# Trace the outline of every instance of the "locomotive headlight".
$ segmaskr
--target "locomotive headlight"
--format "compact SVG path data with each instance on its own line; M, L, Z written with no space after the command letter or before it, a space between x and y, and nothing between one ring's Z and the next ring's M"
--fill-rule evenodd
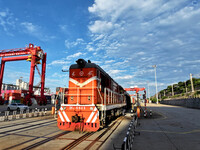
M74 99L73 95L72 97L71 95L71 101L75 100Z
M91 100L91 96L88 96L88 100L90 101Z

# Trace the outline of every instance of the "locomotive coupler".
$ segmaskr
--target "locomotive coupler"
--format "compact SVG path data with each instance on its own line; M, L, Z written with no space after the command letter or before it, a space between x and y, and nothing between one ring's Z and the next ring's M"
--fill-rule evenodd
M73 116L72 117L72 122L76 123L81 122L81 124L84 120L84 117L78 116L78 114L77 114Z
M77 113L76 115L72 116L72 122L76 123L80 122L80 115L79 117Z

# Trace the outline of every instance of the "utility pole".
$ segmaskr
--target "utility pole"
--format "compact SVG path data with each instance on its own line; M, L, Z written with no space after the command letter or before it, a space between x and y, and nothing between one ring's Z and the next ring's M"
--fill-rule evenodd
M173 83L172 85L172 96L174 96Z
M192 92L194 92L193 80L192 79L192 74L190 72L190 78L191 84Z
M157 88L157 84L156 71L156 67L158 66L154 65L152 66L155 70L155 83L156 89L156 93L157 105L158 103L158 95Z

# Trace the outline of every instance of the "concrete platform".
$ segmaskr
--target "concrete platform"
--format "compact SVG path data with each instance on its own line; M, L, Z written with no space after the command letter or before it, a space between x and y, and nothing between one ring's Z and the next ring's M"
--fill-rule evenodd
M132 115L134 114L130 113L126 113L125 117L116 130L109 138L100 148L100 150L114 150L114 147L115 147L116 148L121 148L121 147L123 143L123 141L125 137L130 123L133 118ZM113 144L114 146L113 148Z
M141 135L140 136L136 136L134 140L134 150L190 150L199 150L200 148L200 110L198 109L192 109L175 106L164 105L158 104L159 105L153 104L147 104L148 109L154 110L153 111L153 115L157 114L157 117L149 118L142 118L138 121L142 124L135 129L141 133Z

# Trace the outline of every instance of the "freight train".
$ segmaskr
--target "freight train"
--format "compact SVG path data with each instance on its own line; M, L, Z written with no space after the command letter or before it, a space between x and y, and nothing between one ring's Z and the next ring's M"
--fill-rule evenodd
M58 116L57 123L59 129L64 130L72 131L77 130L82 131L93 132L97 131L100 127L104 127L107 122L116 117L122 115L127 107L130 107L130 97L128 93L118 84L100 67L94 63L91 63L91 61L86 62L84 59L78 59L75 64L71 65L69 71L69 86L67 95L65 97L65 101L61 106L58 112Z

